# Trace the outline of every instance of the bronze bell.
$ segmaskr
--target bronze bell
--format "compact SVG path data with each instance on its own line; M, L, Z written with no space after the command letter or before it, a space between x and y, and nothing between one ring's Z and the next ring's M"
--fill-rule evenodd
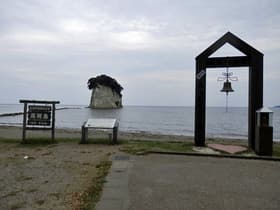
M231 86L231 81L230 83L227 79L226 83L225 81L223 87L221 90L221 92L226 92L226 93L230 92L234 92L234 91Z

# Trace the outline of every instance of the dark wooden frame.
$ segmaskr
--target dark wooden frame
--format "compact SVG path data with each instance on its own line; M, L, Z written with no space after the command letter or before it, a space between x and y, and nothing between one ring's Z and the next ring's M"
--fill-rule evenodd
M61 103L58 101L51 101L33 100L21 100L18 102L23 103L24 103L23 124L22 137L22 142L25 142L26 140L26 131L29 130L51 130L51 138L53 142L55 138L55 114L56 106L54 105ZM27 126L27 114L28 114L27 110L28 104L51 104L52 106L51 122L51 126L50 127L44 126Z
M195 146L205 146L205 124L206 88L206 68L232 67L249 67L249 97L248 101L249 105L248 116L248 143L249 147L255 150L255 135L256 111L263 106L263 54L230 32L228 32L224 35L196 57L196 77L195 81L196 85L195 96ZM222 57L216 57L208 58L226 43L228 43L246 55L244 56Z

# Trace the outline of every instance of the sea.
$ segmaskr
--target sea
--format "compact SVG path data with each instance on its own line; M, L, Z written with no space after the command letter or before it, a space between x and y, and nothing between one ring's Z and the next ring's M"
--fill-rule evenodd
M139 133L143 132L153 134L179 135L188 136L194 136L194 107L188 106L184 107L166 106L125 106L120 109L93 109L87 108L87 105L57 105L58 110L56 112L56 128L81 128L81 126L88 118L116 118L119 122L119 130L126 132L134 132ZM248 108L244 107L229 107L227 113L225 107L206 107L206 136L210 138L220 137L223 138L232 138L247 139L248 133ZM274 141L280 141L280 108L270 108L273 112L273 137ZM0 117L0 125L22 126L23 115L12 116ZM0 114L23 112L23 104L0 104Z

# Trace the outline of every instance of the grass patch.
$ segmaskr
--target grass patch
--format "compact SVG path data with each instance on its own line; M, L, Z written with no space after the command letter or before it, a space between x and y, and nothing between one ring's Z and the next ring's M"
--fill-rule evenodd
M122 145L121 150L130 154L142 154L151 150L170 152L193 152L191 148L195 145L192 141L184 142L170 142L142 140L124 140L118 139L118 145ZM42 146L47 145L51 145L55 146L59 143L79 143L81 138L55 138L54 143L50 138L42 137L38 137L28 138L23 144L21 139L17 139L1 138L0 136L0 143L6 143L10 144L13 143L18 144L19 147L23 146L30 147ZM87 144L94 144L99 145L97 144L108 145L115 145L106 137L102 138L89 138ZM280 157L280 142L275 143L274 141L273 148L273 157ZM250 154L256 154L253 150L240 153L241 155ZM235 142L234 145L244 145L243 141L242 143ZM226 141L218 143L227 143Z
M88 188L85 193L82 194L82 205L80 209L85 210L95 209L95 206L97 202L98 202L100 198L102 193L102 189L106 179L105 179L108 173L112 163L111 161L105 160L107 161L103 161L99 164L96 167L98 171L97 170L97 175L92 181L93 185Z
M23 143L22 139L3 138L0 137L0 143L15 144L26 145L30 146L35 145L33 146L42 145L46 145L59 143L58 142L56 138L55 141L52 141L51 138L41 137L35 137L26 139Z
M10 209L13 210L21 209L25 206L26 202L21 202L19 203L13 204Z
M17 177L16 180L17 182L28 181L33 179L33 177L19 176L21 177Z
M38 189L33 188L26 191L28 193L34 193L38 191Z
M38 200L36 201L35 202L35 203L41 206L42 205L45 203L45 200Z
M135 155L140 154L144 154L149 151L153 151L172 152L194 152L192 149L194 145L193 142L169 142L149 141L143 141L132 140L128 141L123 141L122 143L123 147L119 150ZM280 143L274 143L273 146L273 157L280 157ZM241 153L238 153L238 155L247 155L249 154L254 155L255 153L254 151L250 150L249 151L245 151Z
M25 142L21 141L20 143L24 145L43 145L56 144L57 142L56 138L53 142L50 138L43 137L45 138L41 137L42 138L38 137L35 137L37 138L29 138L24 141Z
M0 137L0 142L3 143L21 143L21 139L16 139L8 138L4 138Z
M22 139L18 139L6 138L0 137L0 143L6 143L10 144L11 143L15 143L25 145L45 145L61 143L80 143L81 139L79 138L55 138L54 142L53 140L52 142L51 138L45 137L32 137L28 138L23 142L22 143ZM107 137L103 137L105 138L89 138L87 143L85 144L104 144L111 145L114 143ZM118 140L118 144L122 144L122 142Z
M61 193L51 193L48 195L54 197L58 200L59 199L61 195L59 194Z
M153 150L159 151L174 152L192 152L193 143L191 142L168 142L150 141L129 141L122 143L124 144L121 150L130 154L139 154L147 152Z
M113 145L113 141L111 140L107 137L102 138L98 137L100 138L88 138L88 139L86 143L87 144L100 144L109 145ZM80 142L80 138L79 140L76 142ZM119 141L118 142L119 144Z
M6 198L12 196L16 196L18 192L19 193L22 191L20 190L16 190L18 191L13 191L5 195L0 197L1 198Z
M280 157L280 144L279 143L275 143L274 145L273 143L273 156L278 157Z

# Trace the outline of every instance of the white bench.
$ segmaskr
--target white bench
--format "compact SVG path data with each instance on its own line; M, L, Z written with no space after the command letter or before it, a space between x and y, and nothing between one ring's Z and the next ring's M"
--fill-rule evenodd
M113 142L114 144L117 143L118 124L118 122L116 119L106 118L98 118L96 119L89 119L83 124L81 129L82 129L81 143L87 143L88 137L88 129L90 128L98 130L111 129L112 129L113 135Z

